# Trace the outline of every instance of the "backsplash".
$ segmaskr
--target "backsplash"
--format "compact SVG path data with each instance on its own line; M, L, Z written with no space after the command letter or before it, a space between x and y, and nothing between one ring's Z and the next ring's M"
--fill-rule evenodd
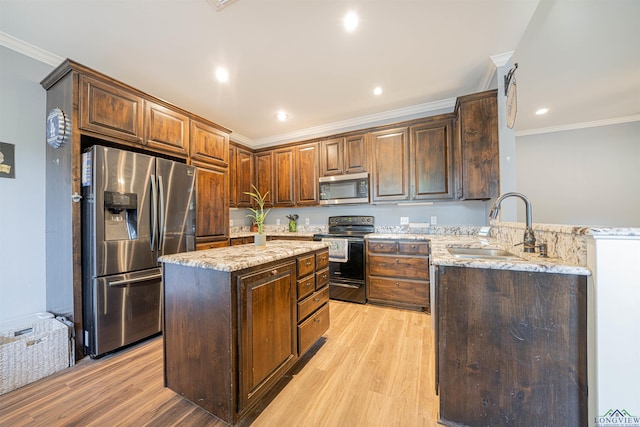
M547 243L548 257L560 258L574 264L586 266L587 262L587 246L584 227L580 227L548 224L534 224L532 226L536 240L536 244ZM515 253L523 253L523 245L516 245L523 241L525 226L523 223L514 223L500 222L492 219L490 236L495 238L508 250Z

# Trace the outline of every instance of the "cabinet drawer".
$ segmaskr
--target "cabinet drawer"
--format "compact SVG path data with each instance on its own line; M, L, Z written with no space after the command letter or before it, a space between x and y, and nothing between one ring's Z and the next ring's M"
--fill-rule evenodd
M298 277L303 277L308 275L314 272L315 268L315 256L316 255L312 254L307 256L301 257L297 259L297 263Z
M403 254L429 255L429 243L425 242L399 242L399 254Z
M197 243L196 246L196 250L203 250L216 248L225 247L229 246L229 241L227 240L222 240L220 241L209 242Z
M315 289L315 275L311 275L297 281L297 295L299 300L311 294Z
M316 254L316 268L319 270L323 269L327 267L328 267L329 261L329 255L328 250Z
M316 276L316 289L319 289L325 286L329 281L329 272L328 268L325 269L317 272L315 276Z
M377 278L371 278L368 282L368 298L410 304L423 307L429 306L429 282L425 281L415 281L399 279L385 278Z
M298 341L299 355L301 355L309 349L328 329L330 325L329 312L329 304L326 304L298 326Z
M369 241L367 247L370 252L379 253L396 253L398 249L398 242L392 241L379 241Z
M329 301L329 287L325 286L324 288L320 290L315 292L310 296L303 300L298 303L298 322L302 321L324 304Z
M427 258L423 258L400 256L392 256L370 255L368 258L368 269L370 275L399 277L403 277L412 279L425 280L429 280L429 267Z

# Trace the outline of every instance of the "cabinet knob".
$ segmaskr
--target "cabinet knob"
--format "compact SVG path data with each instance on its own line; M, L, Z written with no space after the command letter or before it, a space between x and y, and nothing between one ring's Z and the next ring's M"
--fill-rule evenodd
M314 298L315 303L316 302L320 301L320 298L316 297L317 298Z
M319 323L321 320L320 318L315 318L314 321Z
M398 263L399 261L399 259L397 258L395 258L395 262Z
M271 274L274 275L275 275L279 272L275 269L273 270L272 270Z
M306 266L310 266L311 265L311 261L307 260L306 262Z
M400 286L399 282L394 283L397 285L395 286Z
M322 275L323 280L326 280L327 279L327 275L325 274Z
M307 287L311 287L313 284L312 282L308 282L304 285Z
M411 245L411 248L414 249L416 248L416 245Z

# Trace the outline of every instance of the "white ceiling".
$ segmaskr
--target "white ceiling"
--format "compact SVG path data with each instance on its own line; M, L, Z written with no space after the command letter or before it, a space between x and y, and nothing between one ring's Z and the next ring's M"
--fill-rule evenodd
M319 136L373 123L452 110L454 97L497 86L490 78L496 62L510 58L508 53L515 51L518 104L517 130L521 131L605 120L640 120L640 0L554 0L468 0L234 0L218 12L207 0L0 0L0 43L56 66L64 57L72 59L233 130L232 139L256 147ZM344 32L341 19L351 9L360 15L360 25L354 33ZM220 85L212 76L217 65L230 69L230 82ZM531 111L545 105L552 109L546 117L535 117ZM282 108L291 114L286 123L276 121L275 113ZM379 98L370 91L378 84L385 90Z

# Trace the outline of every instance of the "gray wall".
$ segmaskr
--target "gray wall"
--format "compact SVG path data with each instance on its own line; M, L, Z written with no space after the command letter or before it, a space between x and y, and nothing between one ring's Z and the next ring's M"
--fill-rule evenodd
M619 227L640 227L640 121L621 124L518 137L516 141L517 159L517 190L528 196L532 202L533 222L556 224L614 226ZM519 208L519 220L524 220L524 210Z
M0 142L15 144L15 179L0 179L0 322L27 314L45 311L45 144L45 125L46 93L38 82L51 71L52 67L0 46Z

